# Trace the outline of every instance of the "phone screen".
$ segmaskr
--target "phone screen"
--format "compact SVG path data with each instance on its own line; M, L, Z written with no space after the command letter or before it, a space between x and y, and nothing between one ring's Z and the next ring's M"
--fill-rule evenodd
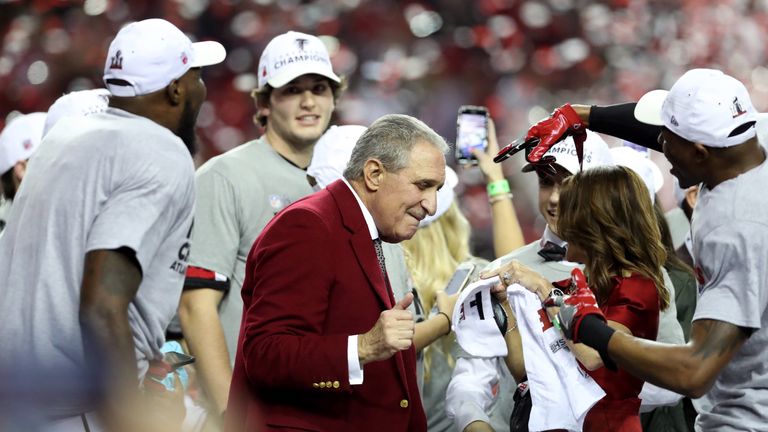
M458 292L467 284L468 280L473 268L464 267L456 270L449 281L447 285L445 290L446 294L450 295L454 294Z
M484 152L487 146L487 116L483 113L463 112L459 114L456 147L457 158L461 161L474 160L471 150L476 148Z
M191 364L195 361L195 357L181 353L173 351L164 354L164 361L167 363L175 370L185 365Z

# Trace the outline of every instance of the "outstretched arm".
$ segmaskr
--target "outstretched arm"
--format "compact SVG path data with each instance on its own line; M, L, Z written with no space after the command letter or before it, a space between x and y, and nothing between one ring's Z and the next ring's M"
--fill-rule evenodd
M685 345L667 345L636 338L617 332L612 336L608 345L608 353L617 364L637 377L656 385L693 398L701 397L710 389L717 377L749 337L749 330L725 322L712 320L698 320L692 324L692 341Z

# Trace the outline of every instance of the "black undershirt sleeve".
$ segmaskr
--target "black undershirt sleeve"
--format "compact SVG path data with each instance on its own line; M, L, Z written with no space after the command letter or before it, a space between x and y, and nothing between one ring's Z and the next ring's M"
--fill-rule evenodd
M651 125L638 121L634 116L634 110L636 103L626 103L606 106L600 106L592 105L589 118L589 129L593 131L623 139L647 148L661 152L662 150L658 142L658 137L663 127Z

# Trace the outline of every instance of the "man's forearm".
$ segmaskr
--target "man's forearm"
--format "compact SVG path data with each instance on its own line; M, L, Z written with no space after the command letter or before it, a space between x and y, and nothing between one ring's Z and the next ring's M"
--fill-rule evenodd
M723 322L707 320L694 322L692 341L685 345L676 345L664 344L634 337L620 332L615 332L611 335L607 345L607 353L617 365L637 377L653 384L693 398L699 397L706 393L722 370L748 337L738 327Z
M110 376L118 378L117 382L122 386L138 389L138 374L135 350L132 335L128 321L127 313L114 313L109 311L89 309L80 311L80 318L86 353L91 353L90 363L97 368L103 378Z
M79 318L86 347L86 352L101 358L90 359L98 365L107 365L105 372L119 378L120 382L138 389L138 378L136 357L132 334L128 320L127 308L134 297L142 278L138 265L128 252L109 250L99 250L90 252L86 255L79 311Z
M183 294L179 309L179 313L183 334L192 354L196 357L195 367L201 384L212 404L216 414L223 412L226 408L232 374L231 362L223 330L216 306L223 295L218 291L205 289L197 289ZM209 302L200 302L199 296L211 297Z

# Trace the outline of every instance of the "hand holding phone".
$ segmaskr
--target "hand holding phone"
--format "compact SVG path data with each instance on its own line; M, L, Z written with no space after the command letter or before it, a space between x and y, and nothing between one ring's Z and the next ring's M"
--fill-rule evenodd
M455 155L459 164L477 164L478 161L472 153L472 150L476 149L485 152L488 146L488 112L486 108L481 106L463 105L459 108L457 120L457 134L455 148Z
M177 375L184 389L188 388L189 380L189 375L183 366L194 363L196 357L175 351L165 352L163 359L163 362L167 363L171 368L171 372L167 374L161 382L169 391L173 391L175 386L175 375Z
M448 283L445 289L446 294L451 295L461 291L468 283L471 275L474 270L475 265L471 263L462 263L457 268Z

